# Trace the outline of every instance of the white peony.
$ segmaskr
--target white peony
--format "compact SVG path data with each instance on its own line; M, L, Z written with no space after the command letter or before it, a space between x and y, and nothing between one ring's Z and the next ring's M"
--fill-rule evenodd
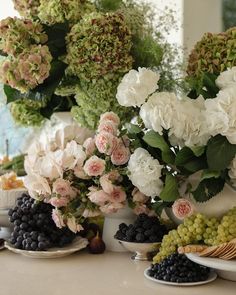
M163 182L160 180L162 167L157 159L155 159L150 155L148 151L142 148L137 148L131 156L128 165L128 169L130 173L129 178L133 184L135 186L144 194L151 197L158 196L162 190L163 186Z
M158 89L157 81L158 82L160 77L159 74L151 70L144 68L138 68L138 71L134 70L130 70L123 78L117 89L117 93L116 97L120 105L127 107L132 107L130 106L136 107L136 106L140 107L146 100L148 96Z
M175 112L176 104L178 100L175 94L166 92L163 92L159 93L154 93L148 100L141 108L140 111L140 115L144 123L146 128L151 129L152 129L160 134L162 134L163 129L167 130L173 127L174 122L173 121L174 115L175 117Z
M32 198L36 198L36 195L39 199L41 195L43 197L51 195L51 189L49 184L46 178L43 177L38 174L35 174L31 173L33 174L28 174L28 175L24 177L24 185L27 189L28 190L30 195Z
M236 156L231 163L230 167L229 167L230 169L228 174L229 174L231 184L236 188Z
M230 87L220 91L215 99L208 99L205 101L206 113L206 118L207 126L209 133L213 136L220 134L227 137L230 143L236 144L236 86Z
M220 89L224 89L229 87L234 86L236 85L236 67L232 67L232 68L227 70L223 72L218 76L216 80L216 84Z

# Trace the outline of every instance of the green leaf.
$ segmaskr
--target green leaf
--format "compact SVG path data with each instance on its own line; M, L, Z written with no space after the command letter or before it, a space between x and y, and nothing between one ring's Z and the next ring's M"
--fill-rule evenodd
M175 160L175 156L173 152L169 149L170 150L166 152L162 152L162 159L165 163L174 164Z
M234 144L229 143L229 142L226 137L219 135L217 135L209 140L207 147L206 154L207 158L207 162L210 170L217 171L226 169L229 165L235 156L236 152L236 145Z
M220 178L209 178L201 181L195 191L192 192L193 196L197 202L205 202L207 201L222 191L224 187L225 181L224 179Z
M125 126L126 130L127 128L128 133L133 134L137 134L143 131L142 130L138 125L135 125L131 123L126 123Z
M203 155L199 157L195 156L193 152L190 148L186 147L183 147L177 154L175 160L175 164L184 168L193 173L203 169L206 169L207 167L205 156Z
M199 157L200 156L204 154L205 150L205 146L200 146L202 147L191 147L191 149L195 156Z
M190 161L195 158L193 151L189 148L187 147L185 147L181 149L177 154L175 160L175 164L178 166L184 166L184 164L188 163Z
M212 178L219 178L221 174L220 171L212 171L208 169L204 170L203 170L201 177L201 180Z
M155 202L152 206L152 208L158 216L161 216L163 209L167 207L168 203L169 202L158 201L160 202Z
M178 186L176 178L172 175L171 174L167 174L166 176L164 188L161 193L160 196L160 198L164 201L168 202L172 202L176 200L179 196Z

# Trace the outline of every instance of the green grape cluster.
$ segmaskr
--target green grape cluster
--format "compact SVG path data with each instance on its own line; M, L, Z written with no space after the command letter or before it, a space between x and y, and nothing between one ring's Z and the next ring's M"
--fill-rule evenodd
M218 245L222 243L228 242L235 238L236 238L236 206L230 210L219 220L216 218L208 218L204 215L200 214L193 215L185 219L183 224L180 224L176 229L172 230L166 235L163 238L159 253L153 259L154 263L159 263L168 256L176 252L178 247L187 245L192 244L196 244L203 243L210 246L214 245Z

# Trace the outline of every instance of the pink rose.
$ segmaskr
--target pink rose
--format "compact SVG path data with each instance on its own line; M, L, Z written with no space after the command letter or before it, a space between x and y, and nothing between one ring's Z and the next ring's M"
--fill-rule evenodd
M177 218L182 220L187 217L191 216L194 212L194 208L191 202L183 198L176 200L172 206L172 209L174 214Z
M92 156L85 162L84 169L85 173L89 176L98 176L102 175L105 170L105 161L101 159L96 156Z
M95 151L96 150L95 139L90 137L91 138L86 139L83 145L84 149L85 147L85 152L87 156L91 156Z
M150 209L144 204L138 204L138 206L137 204L133 210L133 212L137 215L143 214L143 213L148 215L150 211Z
M58 178L53 184L53 192L60 195L60 196L64 197L69 196L72 200L76 195L76 193L72 188L69 181L65 180L61 178Z
M83 217L87 218L96 217L101 215L101 212L98 210L93 210L85 209L82 215Z
M126 194L124 190L123 191L122 187L118 186L113 186L113 191L109 194L109 198L111 202L118 203L124 202L126 199Z
M104 205L105 202L109 200L109 195L102 190L99 190L95 187L91 187L89 188L90 192L87 195L91 202L92 202L100 206Z
M120 209L124 208L125 205L121 203L109 203L107 204L103 205L105 206L100 207L101 212L105 213L103 214L108 214L115 213Z
M68 218L67 221L67 225L70 230L75 233L79 232L79 231L83 230L83 228L81 224L77 224L76 219L73 215L72 217Z
M53 209L52 212L52 218L54 222L58 228L61 228L65 226L63 219L63 217L61 211L57 210L58 209Z
M107 112L103 114L100 117L100 123L106 121L112 121L114 124L119 125L120 123L120 118L113 112Z
M95 141L96 147L97 147L99 152L107 155L111 155L114 150L116 147L118 143L118 138L113 135L110 133L103 131L96 136Z
M105 131L103 132L107 132L113 134L115 137L117 134L117 125L112 121L103 121L99 124L98 129L98 131L99 133Z
M141 192L136 188L134 188L132 192L133 202L147 203L146 202L148 201L149 197L148 197Z
M111 162L115 165L122 165L126 164L129 160L130 156L130 150L123 145L118 145L114 151L113 152L111 156Z
M100 184L102 188L106 193L110 194L113 190L113 182L117 181L121 181L123 179L117 170L114 170L104 175L100 178Z
M75 176L81 179L86 180L84 179L89 179L89 176L85 174L83 167L82 167L78 165L74 168L73 172L74 171Z
M67 206L68 202L69 204L69 199L64 197L56 198L58 197L54 197L50 199L49 202L51 205L58 208Z

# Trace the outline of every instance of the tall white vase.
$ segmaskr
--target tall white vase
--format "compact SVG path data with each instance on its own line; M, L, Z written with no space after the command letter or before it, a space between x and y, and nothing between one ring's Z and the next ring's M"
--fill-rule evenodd
M132 223L133 223L134 219L135 219L135 215L131 209L127 206L125 208L121 209L116 213L109 214L105 215L103 230L103 241L105 242L106 246L106 250L114 252L127 252L127 251L114 237L114 236L118 229L120 224L124 223L128 225Z

